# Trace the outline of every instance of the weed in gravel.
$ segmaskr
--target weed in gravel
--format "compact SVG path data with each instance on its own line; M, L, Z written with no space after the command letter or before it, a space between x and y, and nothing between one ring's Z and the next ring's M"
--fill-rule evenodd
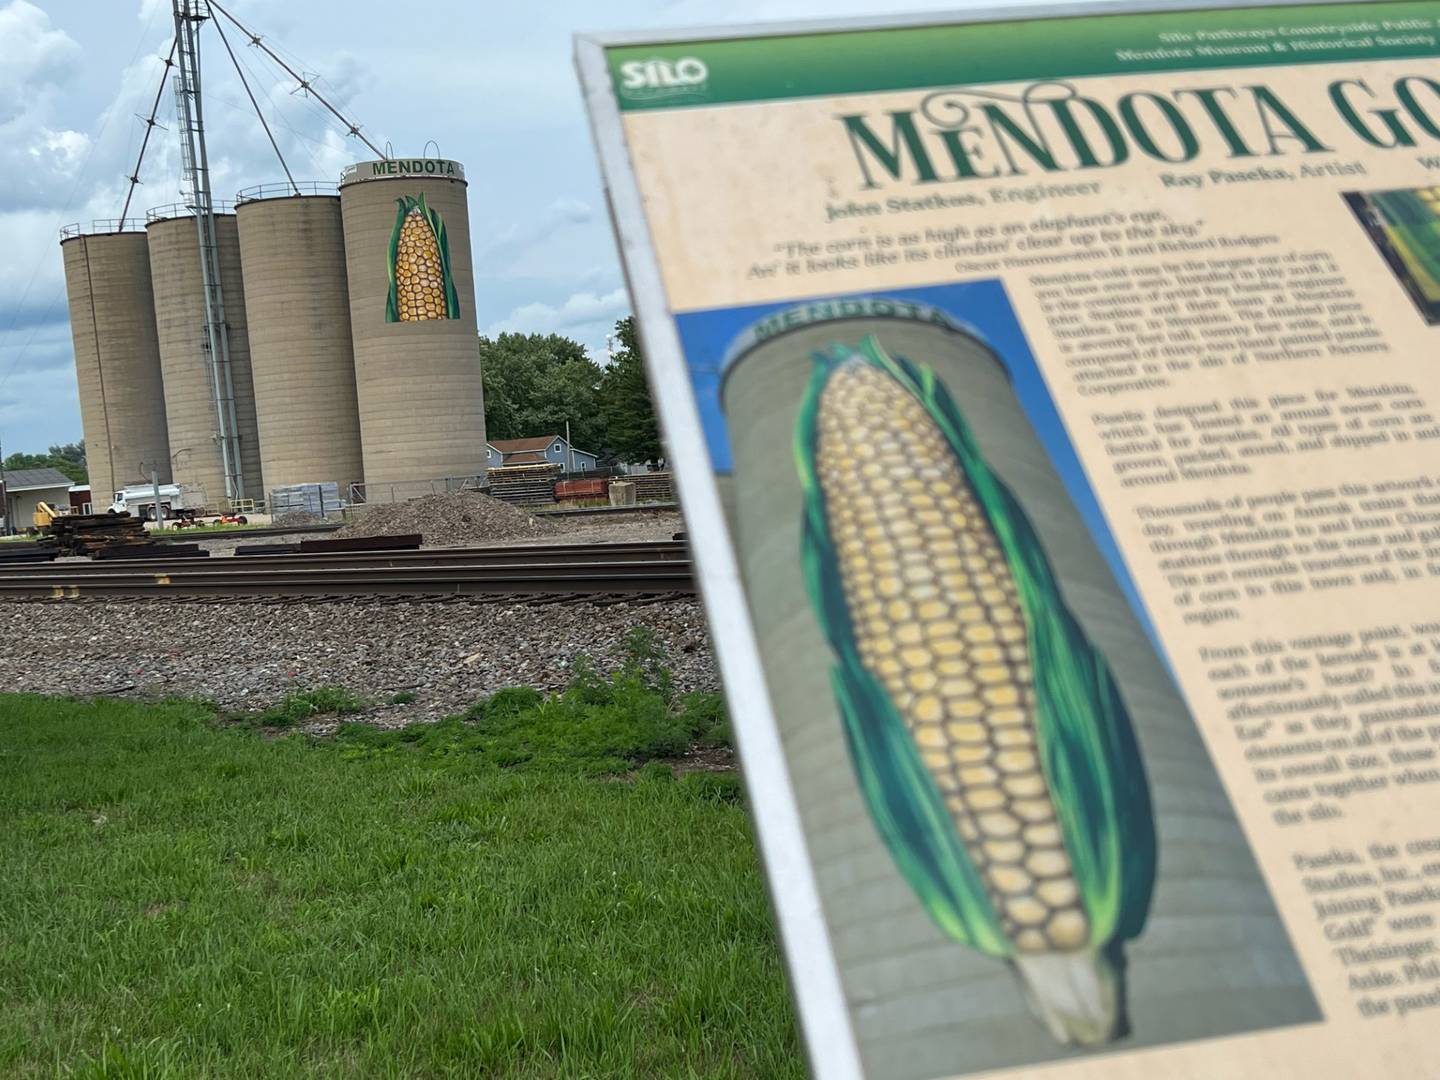
M289 693L281 701L258 713L245 715L242 719L257 726L270 727L292 727L321 715L351 715L364 710L365 702L356 695L340 687L322 686L308 690Z
M698 692L667 699L632 673L618 672L607 680L591 681L547 697L530 688L507 688L476 704L464 716L388 730L361 723L343 724L334 736L354 757L408 750L438 758L478 755L482 761L499 767L599 775L627 772L639 763L682 754L695 742L714 739L715 726L718 694Z
M389 700L390 705L404 705L413 703L418 700L419 696L417 692L408 690L398 692L392 695Z
M677 694L663 654L653 635L632 631L627 640L627 659L618 670L605 677L582 655L574 660L567 688L550 696L528 687L505 688L472 706L464 715L385 731L360 723L343 724L335 736L354 757L406 749L438 758L457 755L473 756L498 767L565 771L585 775L626 773L644 762L681 755L693 745L728 746L728 729L722 696L711 691Z

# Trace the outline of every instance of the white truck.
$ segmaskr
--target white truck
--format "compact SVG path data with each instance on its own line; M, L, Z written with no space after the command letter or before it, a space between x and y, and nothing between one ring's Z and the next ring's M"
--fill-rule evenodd
M192 519L202 512L206 504L202 495L176 484L160 484L158 488L160 505L165 519L171 521ZM155 520L156 486L151 484L139 484L126 487L114 493L115 498L107 511L115 514L130 513L144 520Z

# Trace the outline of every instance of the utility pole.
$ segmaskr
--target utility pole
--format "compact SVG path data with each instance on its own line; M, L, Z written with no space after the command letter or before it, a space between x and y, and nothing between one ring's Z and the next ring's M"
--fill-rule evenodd
M161 503L160 492L160 486L158 480L158 462L151 466L151 479L154 504L154 516L156 532L164 529L164 515Z
M175 81L183 166L190 195L189 204L197 225L201 273L205 305L205 337L217 422L217 440L221 452L227 497L232 503L245 497L238 424L224 299L221 281L213 202L211 192L204 129L198 35L200 25L208 18L205 0L173 0L178 70Z
M3 514L4 524L3 536L13 535L9 499L8 483L6 479L4 463L3 444L0 444L0 514Z

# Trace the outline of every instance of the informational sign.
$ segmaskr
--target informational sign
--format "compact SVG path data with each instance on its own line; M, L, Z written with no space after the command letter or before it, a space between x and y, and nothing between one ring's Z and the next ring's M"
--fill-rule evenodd
M810 1062L816 1076L914 1080L979 1073L1071 1078L1428 1076L1440 1046L1440 1L1021 10L957 19L580 40L578 59L632 294L706 603Z

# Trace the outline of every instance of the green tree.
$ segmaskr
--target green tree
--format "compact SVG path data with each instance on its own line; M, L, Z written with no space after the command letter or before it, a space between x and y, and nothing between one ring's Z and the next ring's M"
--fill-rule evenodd
M56 468L68 477L73 485L88 483L84 441L79 442L51 446L45 454L15 452L5 458L3 464L5 470L31 469L50 467Z
M605 370L599 393L599 403L608 437L607 447L625 461L633 463L656 462L663 460L664 454L633 315L617 321L616 333L619 349L613 354L611 364Z
M568 420L573 446L597 452L606 442L605 424L596 400L604 369L589 358L582 344L560 335L504 333L493 339L482 336L478 342L485 396L487 436L491 439L512 439L564 433Z
M84 439L76 443L71 443L49 446L49 464L66 474L74 484L88 484L88 467Z

